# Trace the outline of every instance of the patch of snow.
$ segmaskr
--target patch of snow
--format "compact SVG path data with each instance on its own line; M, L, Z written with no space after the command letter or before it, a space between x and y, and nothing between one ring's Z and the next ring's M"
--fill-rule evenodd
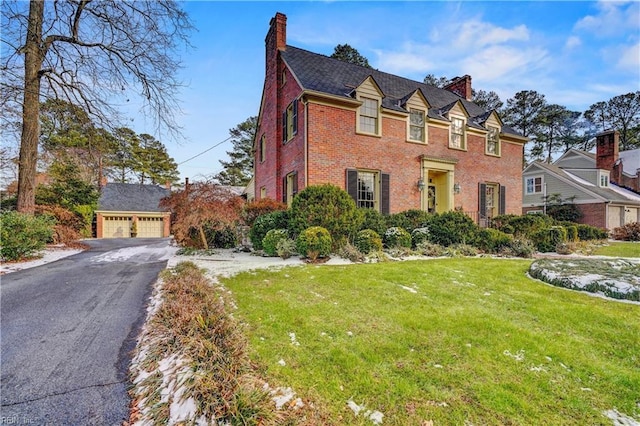
M296 346L300 346L300 344L297 340L296 338L296 334L292 332L290 332L289 335L291 342L292 345Z
M282 366L286 366L286 361L285 363L284 359L280 359L278 362L279 365Z
M613 426L640 426L640 421L637 420L620 412L615 409L611 409L603 412L604 416L608 418L613 421Z
M434 364L434 368L442 369L443 367L442 365L438 364Z
M145 263L149 261L159 261L168 260L172 258L177 250L177 247L172 246L162 247L156 247L143 245L143 246L128 247L106 252L91 259L91 262L98 263L105 263L127 261L135 261L141 263Z
M417 290L413 288L402 285L400 285L401 288L415 294L416 292L417 294Z
M275 403L276 409L280 409L286 404L294 398L295 393L290 387L284 388L281 387L271 391L272 399Z
M353 332L349 331L348 330L346 334L349 336L353 336Z
M525 351L522 349L519 350L519 351L514 354L513 354L508 350L506 350L502 353L506 356L508 356L516 360L517 361L523 361L525 357Z
M382 424L383 420L384 414L379 411L366 410L366 408L364 405L360 406L351 399L347 400L347 406L353 411L356 417L363 411L363 417L370 420L377 425Z
M79 253L83 251L79 249L72 249L56 246L52 246L47 248L39 253L40 257L39 258L25 261L15 262L2 262L0 265L0 275L2 275L47 264Z

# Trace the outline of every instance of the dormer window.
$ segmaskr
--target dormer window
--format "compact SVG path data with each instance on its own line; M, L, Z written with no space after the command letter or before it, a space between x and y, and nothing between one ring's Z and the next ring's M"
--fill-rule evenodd
M610 173L601 171L600 173L599 180L599 186L602 187L609 187L609 174Z
M421 110L415 109L410 109L409 136L410 141L420 142L424 143L426 139L425 138L425 112Z
M486 144L486 154L497 156L500 156L499 130L497 127L489 126L487 128L488 130Z
M369 98L362 97L361 99L363 103L360 107L359 116L359 130L364 133L379 134L379 107L378 100Z
M460 117L452 117L451 120L450 138L450 142L449 147L456 149L466 149L465 126L465 120Z

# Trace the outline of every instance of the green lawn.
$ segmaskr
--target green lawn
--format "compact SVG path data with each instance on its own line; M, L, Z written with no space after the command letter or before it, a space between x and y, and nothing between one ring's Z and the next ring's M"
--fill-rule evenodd
M619 241L617 242L610 242L605 246L601 246L596 249L593 254L598 255L620 257L640 257L640 242L623 242Z
M333 266L309 266L244 273L223 282L233 293L238 307L233 316L247 323L251 357L271 386L291 387L306 403L323 412L330 424L369 425L374 423L362 415L367 410L382 412L384 425L420 425L431 419L435 425L523 425L546 424L581 425L613 424L601 414L609 409L640 418L640 305L616 302L546 285L525 276L531 261L470 258ZM346 402L365 407L357 418Z

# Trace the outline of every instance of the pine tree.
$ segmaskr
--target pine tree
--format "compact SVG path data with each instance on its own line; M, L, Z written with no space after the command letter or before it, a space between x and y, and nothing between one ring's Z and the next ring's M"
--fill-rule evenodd
M252 116L236 126L234 129L230 129L231 141L233 145L233 151L227 151L230 161L219 160L224 169L214 176L214 180L222 185L239 186L246 186L250 180L253 174L253 143L257 127L257 116Z

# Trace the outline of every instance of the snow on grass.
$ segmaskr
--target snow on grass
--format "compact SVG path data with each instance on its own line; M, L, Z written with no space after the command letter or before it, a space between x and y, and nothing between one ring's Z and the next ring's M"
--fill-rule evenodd
M142 246L128 247L106 252L100 255L94 257L90 260L95 263L104 263L128 261L135 261L141 263L145 263L149 261L162 261L171 259L177 250L177 248L172 246L162 247L157 247L145 245Z
M611 409L603 412L604 416L608 418L613 421L613 426L640 426L640 421L637 420L620 412L615 409Z
M401 288L415 294L417 293L417 290L414 288L409 287L402 285L400 285Z
M372 423L377 425L382 424L384 415L379 411L372 411L366 409L365 405L359 405L351 399L347 400L347 405L353 412L357 418L362 411L363 417L372 421Z

